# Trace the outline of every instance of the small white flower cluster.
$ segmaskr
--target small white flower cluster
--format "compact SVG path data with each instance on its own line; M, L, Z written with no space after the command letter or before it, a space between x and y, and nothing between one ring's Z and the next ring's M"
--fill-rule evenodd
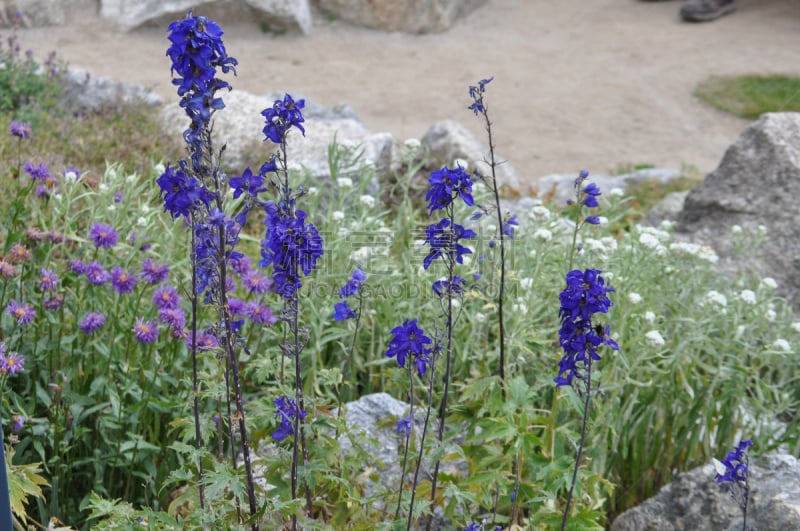
M715 251L710 247L706 245L700 245L695 243L685 242L675 242L669 245L670 251L683 253L692 255L696 257L707 261L711 263L718 263L719 258Z
M524 298L518 297L512 307L513 312L518 313L524 316L528 314L528 308Z
M372 196L368 195L361 195L359 199L360 203L364 205L369 208L370 208L374 207L376 203L376 199Z
M644 318L648 323L652 324L656 321L656 316L654 312L650 311L646 311L644 315Z
M533 279L528 277L520 279L520 288L526 291L530 289L531 288L533 283Z
M535 230L533 237L544 242L548 242L552 240L552 232L547 229L542 228Z
M628 299L630 303L634 305L639 304L642 300L642 299L641 295L635 292L630 292L628 295Z
M609 256L615 252L618 248L617 240L611 237L604 237L600 239L586 238L583 242L583 248L587 251L595 254L595 257L603 261L607 260Z
M657 347L661 347L665 345L665 341L662 335L656 330L649 330L645 335L646 338L651 346Z
M786 339L779 338L774 341L772 345L773 349L784 352L792 352L792 348L790 343Z
M351 178L343 177L339 177L341 178L337 178L337 185L341 188L352 188L353 186L353 182Z
M670 234L665 231L652 227L639 225L637 228L639 235L638 242L646 248L654 251L659 256L664 256L667 252L667 248L663 245L662 241L668 241L670 238Z
M777 289L778 285L777 281L774 279L770 277L764 277L761 282L762 286L763 286L769 289L773 290Z
M744 289L738 294L738 298L746 304L755 305L757 301L756 298L756 294L752 290Z
M529 210L527 215L531 221L538 223L545 223L551 220L551 213L549 209L541 205L536 205Z
M722 294L714 290L712 290L706 293L705 298L704 304L710 304L717 305L723 308L727 306L727 298Z

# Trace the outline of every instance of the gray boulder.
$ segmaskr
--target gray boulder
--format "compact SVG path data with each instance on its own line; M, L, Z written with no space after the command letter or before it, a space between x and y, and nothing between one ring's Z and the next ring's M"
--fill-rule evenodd
M604 194L614 188L625 189L632 184L643 181L658 181L664 183L680 178L683 174L678 170L666 168L650 168L619 175L607 175L590 173L587 181L596 183ZM562 207L566 205L568 200L575 198L574 182L579 172L569 174L552 174L541 177L535 183L538 197L550 199L556 205Z
M397 31L411 33L441 32L451 27L456 21L486 3L486 0L413 0L391 1L335 0L318 0L319 5L323 10L348 23L384 31Z
M742 517L740 508L723 486L716 484L714 465L708 464L688 472L678 475L672 483L661 489L657 495L642 504L623 513L611 524L610 531L674 531L690 529L694 531L737 531L742 529ZM800 528L800 464L794 456L783 454L771 454L751 462L750 494L747 523L748 529L763 531L781 531Z
M160 96L150 89L142 85L120 82L110 78L100 76L96 77L91 75L88 71L71 66L66 73L59 79L63 89L61 96L61 103L71 112L78 114L121 105L142 104L156 107L162 104L162 100Z
M26 28L62 25L67 22L70 11L83 4L87 4L90 0L0 0L0 27L12 27L17 23Z
M361 155L358 161L351 167L340 168L342 175L357 181L360 175L353 173L364 166L372 168L379 173L388 171L391 159L392 136L387 133L371 133L358 119L354 111L346 105L327 107L308 102L304 118L305 137L295 130L288 137L287 149L290 169L302 170L312 181L305 184L317 186L330 182L331 175L328 149L332 142ZM214 114L214 137L218 148L226 144L223 165L231 171L240 171L245 164L256 169L277 149L271 142L265 142L263 133L264 119L260 113L284 93L275 93L259 96L236 90L222 95L226 108ZM161 111L161 122L170 134L181 135L188 126L189 120L177 103L163 107Z
M797 222L797 198L800 194L800 113L767 113L744 130L734 144L729 147L717 169L708 175L702 183L691 191L678 218L677 231L691 234L692 239L711 245L721 257L729 257L733 250L731 227L736 224L745 229L755 230L761 226L766 228L767 240L757 253L749 253L737 267L753 268L761 274L775 277L795 306L800 302L800 226Z
M430 127L421 140L422 147L428 152L436 166L446 164L453 167L455 159L462 159L466 161L471 169L477 169L488 177L492 176L489 165L484 161L488 159L488 150L461 124L453 120L443 120ZM511 165L506 162L496 165L498 186L508 192L518 192L520 188L520 179ZM497 161L505 160L495 152L495 157Z
M203 15L218 21L223 19L227 22L267 23L288 30L310 34L312 26L312 18L308 0L221 0L201 2L194 0L101 0L100 13L102 17L113 21L124 29L129 30L147 23L162 23L167 20L172 21L184 16L188 9L194 9L195 14Z

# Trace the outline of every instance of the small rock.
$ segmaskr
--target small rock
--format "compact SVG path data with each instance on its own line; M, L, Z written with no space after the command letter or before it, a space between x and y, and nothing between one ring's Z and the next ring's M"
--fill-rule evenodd
M61 97L61 103L74 114L97 111L105 108L142 103L149 106L156 107L162 104L162 100L158 94L143 85L120 82L107 77L93 76L87 71L79 68L71 67L61 79L63 90Z

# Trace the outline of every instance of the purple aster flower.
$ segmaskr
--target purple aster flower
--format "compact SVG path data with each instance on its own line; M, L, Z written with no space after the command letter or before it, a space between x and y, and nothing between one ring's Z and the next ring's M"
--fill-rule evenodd
M287 134L291 127L296 127L304 135L305 131L302 125L304 121L301 110L304 108L305 100L294 101L291 95L286 94L283 100L275 100L273 106L264 110L261 114L265 117L266 124L262 131L266 138L277 144L282 144L285 140Z
M32 259L32 253L28 248L21 244L18 243L13 245L6 255L5 259L12 264L18 264L26 261Z
M174 330L182 330L186 324L186 319L185 312L179 308L167 308L159 310L159 320Z
M99 223L95 223L90 230L89 237L97 248L111 249L118 242L119 236L116 230L112 226Z
M49 168L43 163L36 165L29 163L25 163L23 167L26 172L30 175L31 179L43 182L47 181L52 178Z
M0 259L0 276L7 279L15 275L17 271L15 266L8 262L4 259Z
M129 272L125 272L121 267L114 267L111 271L111 281L113 289L120 294L127 294L133 292L134 288L138 284L138 280L134 274Z
M42 241L46 239L46 234L35 227L32 227L25 230L25 237L29 240L36 242Z
M395 336L390 340L388 350L384 353L388 357L395 357L401 367L405 367L405 361L407 356L413 356L416 367L420 375L425 375L431 349L425 346L433 342L417 324L417 319L410 320L406 319L403 324L393 329L391 333Z
M400 419L396 422L396 429L398 434L404 434L407 436L411 435L413 424L413 412L407 416Z
M111 276L100 263L94 261L85 265L83 273L91 284L98 285L105 285L111 278Z
M349 307L346 300L336 303L334 306L334 311L332 317L337 321L341 321L358 318L356 312Z
M31 137L32 132L30 123L13 120L12 121L9 128L9 134L17 137L21 139L27 139Z
M21 431L24 426L25 420L23 416L17 415L12 416L12 421L11 428L14 433Z
M181 298L178 293L177 288L170 286L163 286L156 289L154 292L152 300L154 305L160 309L173 309L177 308L180 302Z
M197 349L209 349L218 347L219 345L218 341L215 335L207 332L199 333L198 331L197 336ZM193 335L189 334L186 339L187 346L190 350L192 347L192 336Z
M64 240L64 234L59 231L49 231L47 234L47 239L52 243L62 243Z
M86 264L80 260L76 259L71 259L69 262L69 266L72 271L79 274L84 274L86 269Z
M24 302L20 302L15 299L10 302L5 309L7 313L17 320L17 323L21 325L27 325L31 323L36 316L36 312L31 304Z
M43 304L44 309L50 311L58 311L62 307L64 300L64 295L58 294L53 296L49 296L44 299Z
M15 352L6 353L6 348L4 343L0 343L2 345L2 349L0 349L0 374L8 374L9 376L13 376L23 371L25 361L22 356Z
M78 329L82 331L83 333L88 335L95 331L96 331L103 327L106 321L106 317L104 314L97 312L88 312L78 325Z
M232 297L228 297L228 306L232 317L242 317L246 316L247 310L247 303L239 299Z
M277 319L270 308L256 302L252 302L247 304L245 309L246 315L253 323L270 326L276 323Z
M163 282L169 276L169 266L166 264L154 264L150 258L146 258L141 264L141 278L147 283L153 285Z
M274 399L274 404L277 408L276 417L279 421L279 426L272 436L275 441L280 441L294 434L293 423L295 418L305 419L307 411L299 410L294 400L284 395Z
M263 294L268 292L272 286L272 281L267 277L260 275L257 271L252 271L242 276L242 284L247 292L253 294Z
M246 275L252 271L251 266L251 259L247 256L242 256L235 259L230 259L230 265L233 271L242 276Z
M159 335L160 331L156 320L144 321L144 318L138 318L132 330L136 339L141 342L147 344L155 342Z
M355 295L360 290L362 283L366 281L366 274L358 267L352 274L351 278L347 282L341 289L339 293L341 299L342 298L349 297Z

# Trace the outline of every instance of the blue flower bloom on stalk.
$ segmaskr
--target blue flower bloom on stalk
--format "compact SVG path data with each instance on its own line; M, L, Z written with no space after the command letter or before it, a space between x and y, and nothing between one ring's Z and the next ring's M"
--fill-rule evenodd
M423 267L427 270L433 261L442 257L448 257L455 262L459 263L463 263L463 255L473 253L470 249L460 244L458 240L475 238L475 232L462 226L454 223L451 230L451 223L449 219L445 218L437 223L429 226L426 230L426 238L425 242L431 248L428 254L423 261Z
M256 196L260 193L266 191L266 187L263 186L264 182L264 178L260 175L252 173L251 169L248 166L244 171L241 176L235 177L230 179L229 184L234 191L233 195L234 199L238 198L242 193L246 193L251 196Z
M302 286L299 276L299 270L307 277L316 266L317 260L323 256L323 240L315 226L310 223L306 224L306 213L299 209L294 211L294 216L284 208L279 208L274 202L270 201L265 204L266 218L266 236L261 243L261 254L262 258L259 262L260 267L273 266L273 279L275 290L285 298L291 298L296 290Z
M716 480L718 484L725 485L733 498L742 510L746 520L750 486L749 481L750 472L749 467L749 460L747 454L747 449L753 445L753 441L749 439L745 439L740 441L733 451L727 453L726 458L721 461L714 459L714 464L717 471L716 476Z
M280 423L278 428L272 435L273 439L277 441L281 441L294 434L294 429L293 427L294 419L299 415L300 420L306 418L306 411L302 410L298 410L296 403L294 400L284 395L274 399L274 404L277 409L276 416Z
M304 121L301 111L304 107L306 101L302 99L295 101L290 94L286 94L283 100L278 99L274 102L273 106L264 110L261 114L265 117L266 123L263 129L263 132L266 138L277 144L281 144L285 141L287 133L293 127L297 128L304 136L305 131L302 125ZM262 167L262 174L266 173Z
M485 86L493 80L493 76L489 78L480 80L476 86L469 86L469 94L473 102L468 108L473 111L475 115L481 114L485 112L485 107L483 101L483 94L485 91Z
M450 205L456 197L460 197L469 206L474 206L474 200L472 196L472 181L470 176L463 168L459 167L452 169L445 166L443 168L432 172L429 178L430 188L426 195L427 206L432 214L434 210L443 209Z
M184 138L191 148L193 165L197 168L201 166L203 144L205 140L202 136L214 112L225 107L222 99L215 96L216 92L225 88L230 89L230 85L216 77L218 67L224 73L235 71L236 59L228 57L221 38L223 31L215 22L204 17L193 17L190 10L185 19L174 22L168 26L171 47L166 51L172 62L171 72L177 78L172 81L178 88L178 95L182 97L180 104L192 121L191 125L184 133Z
M188 176L182 168L176 169L168 164L164 172L157 180L164 202L164 210L170 213L174 220L182 216L186 217L202 205L209 208L210 192L194 177Z
M451 286L447 279L436 280L432 285L432 289L437 296L441 298L445 296L450 291L451 293L456 295L464 293L466 289L466 280L459 275L454 275Z
M411 434L413 423L413 412L407 416L400 419L396 422L396 427L397 433L401 435L405 434L407 437Z
M593 319L596 313L606 313L613 304L606 294L615 291L606 286L600 270L588 269L584 271L574 270L569 272L566 277L567 285L560 295L561 307L559 314L561 322L561 328L559 332L559 342L565 353L560 362L558 375L554 380L557 386L572 385L573 378L584 379L583 369L593 360L601 360L597 350L603 344L615 350L620 350L615 341L609 337L609 328L602 326Z
M502 233L511 238L513 238L516 229L519 225L515 214L507 213L503 220Z
M351 277L340 290L339 295L342 300L357 295L360 291L362 285L366 280L366 275L359 267L352 273ZM349 307L347 300L344 300L334 305L334 312L332 316L335 320L340 321L358 318L358 313Z
M746 454L747 449L754 444L751 439L741 440L734 450L728 453L725 459L719 461L722 466L716 475L716 480L718 484L729 483L743 483L747 481L749 472L748 467L748 460Z
M433 342L431 338L425 335L423 329L418 326L417 319L410 320L406 319L402 325L394 328L391 332L394 336L390 341L389 346L385 354L387 357L396 358L398 363L401 367L405 367L406 357L411 356L419 374L424 376L430 359L431 348L425 347Z

